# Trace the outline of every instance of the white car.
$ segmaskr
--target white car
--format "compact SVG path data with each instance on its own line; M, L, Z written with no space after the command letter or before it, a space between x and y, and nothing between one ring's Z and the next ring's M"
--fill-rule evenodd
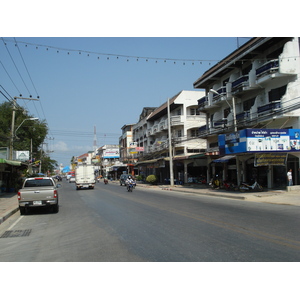
M75 177L70 177L69 182L70 183L75 183Z

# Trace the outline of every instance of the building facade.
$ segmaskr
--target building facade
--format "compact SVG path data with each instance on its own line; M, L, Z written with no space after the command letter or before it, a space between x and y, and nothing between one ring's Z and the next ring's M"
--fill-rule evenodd
M292 168L294 177L294 183L300 184L299 167L300 147L292 145L298 142L300 123L300 85L299 38L257 37L250 40L210 69L194 82L194 88L205 89L205 95L198 100L198 110L206 115L206 124L199 127L199 137L207 139L208 178L218 175L222 178L233 181L238 184L242 181L256 180L265 187L273 188L286 186L286 170ZM276 158L281 153L282 160ZM241 146L247 144L247 148Z
M193 181L202 176L202 173L206 173L206 161L204 158L204 153L206 149L206 140L198 137L198 127L206 122L205 114L201 113L197 110L199 97L203 96L205 92L199 91L187 91L183 90L174 96L150 113L140 116L140 120L137 124L133 126L133 142L136 149L135 156L139 161L135 164L138 168L138 173L147 176L151 174L155 174L160 182L168 182L170 175L169 164L170 160L169 145L169 123L170 121L171 143L172 151L171 157L174 162L174 177L177 182L185 183ZM201 156L201 162L195 160ZM168 102L169 104L170 113L168 116Z

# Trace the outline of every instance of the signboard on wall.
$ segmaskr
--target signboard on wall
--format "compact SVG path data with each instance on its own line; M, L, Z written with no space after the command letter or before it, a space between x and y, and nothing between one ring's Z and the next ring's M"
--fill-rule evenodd
M104 150L103 154L103 158L117 158L121 157L119 155L119 149L108 149Z
M220 154L222 155L238 153L246 153L269 152L300 152L300 129L245 129L235 133L219 135L219 144Z
M29 151L15 151L16 159L18 161L25 161L29 160L30 151L29 153Z
M284 166L286 165L287 157L287 153L278 153L272 152L274 153L256 153L255 155L254 166L256 167L272 165L280 165Z

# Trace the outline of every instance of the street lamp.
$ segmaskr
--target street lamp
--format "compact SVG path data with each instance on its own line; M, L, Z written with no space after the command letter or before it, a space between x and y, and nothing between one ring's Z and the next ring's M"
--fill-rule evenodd
M13 124L11 132L10 147L9 159L12 160L13 158L13 141L16 136L16 133L17 131L26 120L38 120L38 118L30 118L24 119L21 123L14 132L14 115L13 117L13 121L12 125Z
M229 106L233 113L233 118L234 128L234 132L237 132L237 127L236 116L235 99L233 95L232 98L232 107L229 103L224 96L220 94L220 93L213 89L210 89L210 93L211 92L215 94L221 96L219 97L224 97L224 98L226 102Z
M30 120L39 120L39 118L27 118L26 120L25 118L17 128L15 131L14 136L15 137L17 137L16 133L17 131L22 125L25 121Z

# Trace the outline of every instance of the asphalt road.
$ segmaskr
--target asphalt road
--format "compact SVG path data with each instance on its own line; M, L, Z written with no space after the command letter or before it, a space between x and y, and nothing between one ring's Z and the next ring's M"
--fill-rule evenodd
M20 216L18 212L0 226L0 261L29 262L193 262L300 262L300 234L298 229L300 225L300 207L238 201L224 198L141 188L137 187L132 193L128 193L125 188L115 184L97 184L94 190L76 190L75 185L64 182L59 191L60 209L57 215L39 208L24 216Z

